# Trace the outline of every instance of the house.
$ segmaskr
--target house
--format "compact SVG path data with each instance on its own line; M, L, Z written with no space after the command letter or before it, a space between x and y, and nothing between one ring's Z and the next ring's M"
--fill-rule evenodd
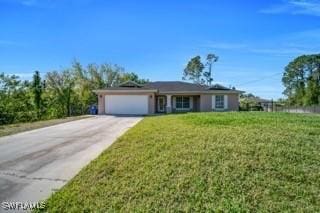
M269 100L257 97L253 97L255 98L252 98L252 101L258 105L258 107L259 105L262 111L271 112L273 109L272 110L273 106L273 101L271 100Z
M221 111L238 111L239 107L239 96L242 91L232 89L216 84L212 86L208 86L191 83L176 81L162 81L152 82L141 85L131 81L128 81L117 86L94 91L98 96L98 114L146 114L165 113L178 112L198 112Z
M250 94L246 95L242 96L244 97L240 97L240 107L242 110L251 111L262 111L271 112L273 109L273 100L269 100L261 98L257 96L251 95L253 94Z

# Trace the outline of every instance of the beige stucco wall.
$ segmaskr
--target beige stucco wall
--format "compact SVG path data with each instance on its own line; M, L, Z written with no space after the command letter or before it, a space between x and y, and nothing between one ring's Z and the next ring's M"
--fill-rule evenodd
M129 95L131 94L125 93L109 93L105 92L107 93L99 93L98 96L98 114L105 114L105 96L108 95ZM153 93L136 93L131 95L148 95L149 96L148 101L148 108L149 114L154 114L155 112L155 94Z
M212 94L203 94L201 95L200 96L200 111L203 112L208 112L212 111Z
M238 111L239 109L239 94L229 94L228 97L228 110L233 111Z
M105 114L105 94L103 93L99 94L98 95L98 114L100 115Z
M149 114L154 114L155 112L155 105L156 101L155 98L155 94L153 93L151 94L149 94Z
M200 102L199 104L201 113L202 112L208 112L212 111L212 95L214 94L201 94L200 97ZM108 95L129 95L131 94L125 93L118 93L112 92L114 93L99 93L98 96L98 113L101 114L105 114L105 96ZM238 111L239 107L239 95L237 94L228 94L228 110L231 111ZM142 95L148 95L149 97L149 103L148 101L149 107L148 105L149 114L154 114L155 112L156 106L155 93L135 93L131 95L137 95L137 94ZM171 102L173 108L174 106L173 99L171 99ZM222 94L220 95L224 95L226 94Z
M204 94L200 96L200 111L204 112L208 112L212 111L212 94ZM237 94L227 94L228 96L228 111L238 111L239 109L239 95ZM214 94L215 95L227 95L222 93L220 94Z

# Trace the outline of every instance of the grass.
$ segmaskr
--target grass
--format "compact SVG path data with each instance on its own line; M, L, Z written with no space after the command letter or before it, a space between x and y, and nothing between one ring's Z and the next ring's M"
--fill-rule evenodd
M278 113L191 113L186 114L151 117L146 118L122 136L108 149L84 169L61 190L48 199L45 211L52 212L100 212L163 211L167 212L178 211L195 212L202 211L263 212L277 212L281 211L292 212L320 212L320 116Z
M56 119L40 121L33 122L27 123L21 123L6 125L0 125L0 137L14 134L39 128L46 127L50 126L67 122L73 121L90 117L90 116L85 115L83 116L77 116L64 118L60 119Z

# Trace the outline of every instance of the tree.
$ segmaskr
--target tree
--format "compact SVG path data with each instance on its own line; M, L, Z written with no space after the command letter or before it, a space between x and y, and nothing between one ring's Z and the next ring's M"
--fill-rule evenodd
M100 67L100 71L103 77L104 83L106 88L107 87L111 87L119 84L120 83L120 79L121 73L124 73L124 68L121 67L117 65L103 64Z
M129 81L133 81L139 84L144 84L148 82L148 80L146 79L140 79L138 75L132 72L128 73L123 73L120 78L120 81L123 82Z
M33 110L34 106L32 103L32 97L30 89L30 83L27 81L21 81L18 76L14 75L5 75L3 72L0 76L0 124L6 124L18 122L32 121L36 120L37 116L33 114Z
M185 69L184 70L183 76L183 80L187 80L185 79L191 80L195 83L202 84L204 83L204 80L201 78L204 67L203 63L201 61L201 57L199 56L195 56L197 57L192 58L188 63Z
M205 65L201 61L201 57L197 56L191 59L184 70L183 76L183 80L191 80L195 83L201 84L205 84L205 83L209 86L210 86L213 80L212 75L212 67L213 63L217 62L219 57L211 53L207 55ZM209 69L205 72L202 72L205 68L206 67Z
M211 86L212 80L213 82L212 73L212 67L213 63L217 62L219 57L214 54L208 54L206 60L207 60L206 65L208 67L208 71L204 72L204 74L203 74L205 79L207 83L207 85Z
M74 91L73 89L75 82L74 78L73 78L71 73L70 70L64 70L63 72L59 72L55 71L51 72L48 72L46 77L47 81L46 80L47 87L51 97L51 107L52 109L53 107L55 116L59 117L70 116L71 114L71 106L72 96Z
M90 64L86 66L82 66L79 61L74 61L70 69L59 71L52 71L47 73L42 82L39 71L35 71L32 81L21 81L17 75L6 75L0 72L0 125L5 124L21 122L28 122L43 119L49 119L75 115L79 115L87 113L90 106L97 103L97 95L92 91L118 85L122 82L130 80L142 84L148 81L140 78L138 75L132 72L125 72L124 68L117 65L105 64L100 65L94 64Z
M81 114L84 114L89 106L94 95L92 90L93 90L90 79L90 75L89 70L96 69L96 65L94 64L89 64L88 66L88 70L83 68L79 61L74 61L72 65L72 73L71 73L74 78L74 85L75 83L74 91L76 96L77 96L79 109Z
M311 105L320 103L320 70L320 54L316 54L314 55L303 55L298 57L288 64L285 69L282 80L285 89L283 93L287 96L290 104L299 105Z
M100 68L102 67L95 64L89 64L87 67L88 70L89 80L91 83L92 90L93 89L100 89L106 87L106 84L104 79L104 75L105 75L102 69Z
M32 88L34 101L35 106L37 114L38 119L42 118L41 117L41 113L42 95L42 86L41 79L39 71L35 71L34 75L33 76Z

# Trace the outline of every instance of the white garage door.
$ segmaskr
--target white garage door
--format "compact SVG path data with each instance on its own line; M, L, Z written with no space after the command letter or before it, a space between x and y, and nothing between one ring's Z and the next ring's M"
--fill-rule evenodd
M148 114L148 95L106 95L105 98L105 112L108 114L137 114Z

